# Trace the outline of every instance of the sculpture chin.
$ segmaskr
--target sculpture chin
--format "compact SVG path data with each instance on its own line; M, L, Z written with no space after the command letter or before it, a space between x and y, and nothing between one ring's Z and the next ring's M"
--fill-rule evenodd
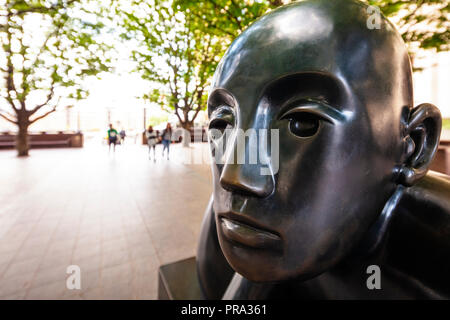
M299 269L295 270L289 270L279 271L283 269L273 264L270 265L262 262L267 258L267 253L261 253L259 257L252 255L253 263L249 263L243 259L241 259L234 254L233 249L230 252L222 246L222 249L229 264L238 274L251 281L260 283L265 282L282 282L291 280L300 281L305 281L313 278L324 272L326 270L315 270L315 271ZM271 260L272 263L274 260Z
M295 264L296 268L292 269L292 265L286 259L281 248L274 249L273 247L270 249L251 246L235 240L226 235L222 227L218 227L218 237L220 246L227 261L233 270L252 282L280 282L288 280L298 280L302 281L310 279L326 271L325 268L312 270L308 267L315 265L304 262L308 259L301 259Z

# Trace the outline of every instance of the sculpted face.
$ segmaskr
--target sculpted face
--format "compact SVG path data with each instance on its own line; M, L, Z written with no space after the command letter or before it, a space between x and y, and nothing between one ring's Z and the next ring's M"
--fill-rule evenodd
M402 119L412 106L411 72L408 58L403 42L390 23L383 18L380 29L369 30L366 25L368 14L365 6L358 2L345 0L339 1L318 0L301 2L275 10L257 21L237 38L226 53L215 75L208 103L211 129L224 130L279 129L279 155L277 168L273 168L275 154L271 155L273 174L261 175L261 164L237 164L231 159L237 148L237 139L231 135L225 142L226 154L223 164L213 162L214 196L213 207L221 249L231 266L240 274L252 281L273 281L294 278L306 279L325 271L335 265L350 252L377 218L396 187L394 171L403 161L404 145L403 139L404 123ZM216 135L209 138L213 150L225 137Z

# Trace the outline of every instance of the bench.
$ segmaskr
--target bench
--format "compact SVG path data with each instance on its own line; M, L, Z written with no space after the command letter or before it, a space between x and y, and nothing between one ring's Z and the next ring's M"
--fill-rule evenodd
M30 146L65 146L70 147L71 138L68 139L62 140L40 141L35 141L31 140L30 142Z
M0 147L13 147L15 146L15 142L13 141L0 141Z
M83 147L83 134L79 133L68 133L60 132L58 133L51 133L29 134L29 144L30 148L55 147ZM0 134L0 148L14 148L16 135L8 133Z
M450 175L450 140L441 140L437 151L434 159L430 167L430 170L432 170L440 172L445 174Z

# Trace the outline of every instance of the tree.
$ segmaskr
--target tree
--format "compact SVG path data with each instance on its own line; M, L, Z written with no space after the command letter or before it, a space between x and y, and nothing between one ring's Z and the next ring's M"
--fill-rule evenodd
M404 40L407 44L412 61L419 55L422 50L448 51L450 48L450 0L420 0L414 1L392 0L368 0L367 2L372 5L378 6L385 16L389 17L398 29Z
M239 35L250 24L255 20L270 10L293 1L291 0L264 0L258 1L248 0L244 1L228 0L175 0L174 5L175 8L193 16L198 22L199 27L205 32L221 37L225 37L233 39Z
M19 156L27 156L29 151L28 132L30 125L54 112L62 98L79 99L85 98L89 91L82 87L82 80L87 76L93 76L108 70L110 59L103 54L109 47L98 40L99 31L105 26L97 19L99 12L95 12L98 2L87 0L61 0L57 1L45 0L6 0L6 5L0 9L0 37L1 41L0 62L0 71L4 82L0 85L0 117L18 127L16 146Z
M446 51L450 49L450 0L420 0L416 1L394 0L362 0L371 5L378 6L383 14L393 21L408 46L411 57L414 58L422 50ZM191 13L198 21L204 32L233 39L239 35L251 22L270 10L293 1L289 0L264 0L258 1L248 0L244 1L228 0L176 0L175 4L180 10Z
M141 97L152 102L157 103L164 109L175 113L181 126L187 130L191 128L199 112L206 108L207 88L210 79L228 43L223 43L221 39L211 34L204 34L198 26L198 21L192 18L187 14L175 11L170 1L160 1L156 0L143 2L139 1L131 1L127 3L120 1L121 6L117 11L120 16L120 24L123 29L123 39L137 41L136 49L132 51L132 58L136 63L136 71L140 73L141 77L149 81L154 88Z

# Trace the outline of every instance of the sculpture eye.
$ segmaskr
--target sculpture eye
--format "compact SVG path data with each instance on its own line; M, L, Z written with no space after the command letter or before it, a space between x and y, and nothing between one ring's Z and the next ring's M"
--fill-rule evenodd
M212 113L210 122L209 127L209 133L211 138L215 140L221 138L224 134L225 130L233 128L235 122L235 118L233 110L227 106L221 106L216 110Z
M222 119L215 119L210 122L209 129L215 129L219 130L223 133L226 128L229 124L228 122Z
M228 129L232 128L232 126L229 122L224 119L218 118L219 119L214 119L210 122L209 129L212 138L215 139L219 139L224 133L226 129Z
M314 135L318 131L320 122L320 118L313 114L305 112L295 112L285 116L284 119L289 119L289 128L292 133L297 136L302 137L309 137Z

